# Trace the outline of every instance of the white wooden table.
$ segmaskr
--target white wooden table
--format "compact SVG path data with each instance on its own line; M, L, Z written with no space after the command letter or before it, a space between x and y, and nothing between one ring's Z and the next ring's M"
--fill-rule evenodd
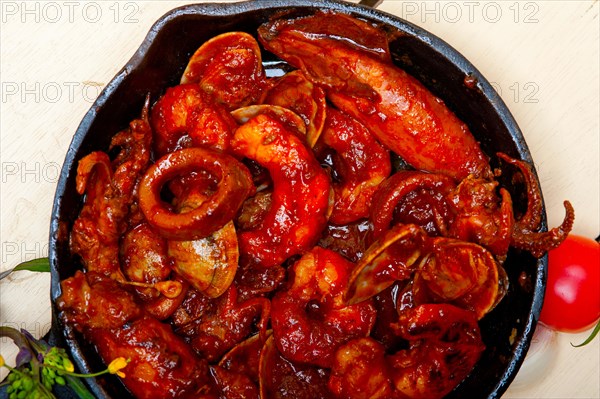
M81 119L101 90L134 53L154 21L170 9L190 2L180 1L15 1L1 0L0 4L1 92L1 197L0 241L1 271L22 261L48 255L48 229L52 202L59 171L71 138ZM594 238L600 233L599 120L599 5L597 1L412 1L386 0L378 8L409 20L439 36L463 53L494 85L509 107L523 131L537 167L546 201L549 223L556 226L563 218L562 200L571 199L577 214L574 232ZM600 398L600 340L582 349L573 349L568 342L581 342L586 334L573 335L559 334L552 349L554 356L543 377L507 392L505 398ZM0 282L0 324L29 329L36 336L42 336L50 326L49 275L20 272ZM6 359L14 359L15 349L8 341L1 341L0 351Z

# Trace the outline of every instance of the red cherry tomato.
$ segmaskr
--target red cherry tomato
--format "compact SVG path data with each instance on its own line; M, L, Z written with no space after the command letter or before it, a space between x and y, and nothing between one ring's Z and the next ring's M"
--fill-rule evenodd
M555 249L548 252L548 275L545 298L541 314L540 321L549 327L562 332L580 332L586 330L595 324L600 317L600 244L592 239L570 234L565 241Z

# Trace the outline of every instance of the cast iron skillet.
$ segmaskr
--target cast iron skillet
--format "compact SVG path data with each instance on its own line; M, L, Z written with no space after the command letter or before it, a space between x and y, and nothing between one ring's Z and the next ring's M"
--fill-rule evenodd
M70 351L78 368L85 371L103 369L102 362L92 346L61 321L55 303L60 294L60 281L71 276L81 267L69 252L68 235L81 206L81 197L74 191L77 161L93 150L107 150L112 135L124 128L140 113L146 94L150 92L153 103L168 87L177 84L190 56L204 41L219 33L238 30L256 35L257 27L276 12L287 11L294 15L305 15L324 8L346 12L367 20L378 22L386 29L401 33L390 44L395 63L416 77L468 124L485 152L492 157L492 166L496 166L494 154L499 151L531 163L531 157L521 132L506 106L484 77L461 55L442 40L412 24L380 11L335 0L273 0L223 4L196 4L172 10L155 23L138 50L127 64L106 87L81 122L70 145L62 170L55 197L51 223L49 254L52 271L53 332ZM507 388L525 357L542 305L546 272L546 257L537 260L527 253L511 250L505 264L510 280L510 288L507 295L496 309L480 322L487 349L469 377L450 394L448 398L499 398ZM98 398L128 398L130 394L115 376L87 380L90 389ZM524 208L526 204L522 187L513 187L508 179L502 182L511 192L517 208ZM281 65L269 54L263 54L270 74L281 73ZM476 85L464 84L468 75Z

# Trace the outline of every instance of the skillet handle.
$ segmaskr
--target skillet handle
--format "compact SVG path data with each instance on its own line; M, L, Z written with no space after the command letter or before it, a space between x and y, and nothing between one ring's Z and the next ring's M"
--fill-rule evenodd
M370 7L375 8L380 5L383 1L384 0L360 0L358 4Z

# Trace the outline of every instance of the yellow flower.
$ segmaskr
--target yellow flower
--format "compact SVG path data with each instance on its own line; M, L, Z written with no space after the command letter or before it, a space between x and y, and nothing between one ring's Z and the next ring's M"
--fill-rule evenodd
M0 355L0 367L3 367L5 364L4 357L3 359L2 355Z
M125 374L122 372L120 370L127 366L128 362L129 364L130 359L126 359L123 357L118 357L111 362L108 367L108 370L110 374L115 374L121 378L125 378Z
M71 373L74 372L74 366L70 359L66 357L63 357L62 361L64 370Z

